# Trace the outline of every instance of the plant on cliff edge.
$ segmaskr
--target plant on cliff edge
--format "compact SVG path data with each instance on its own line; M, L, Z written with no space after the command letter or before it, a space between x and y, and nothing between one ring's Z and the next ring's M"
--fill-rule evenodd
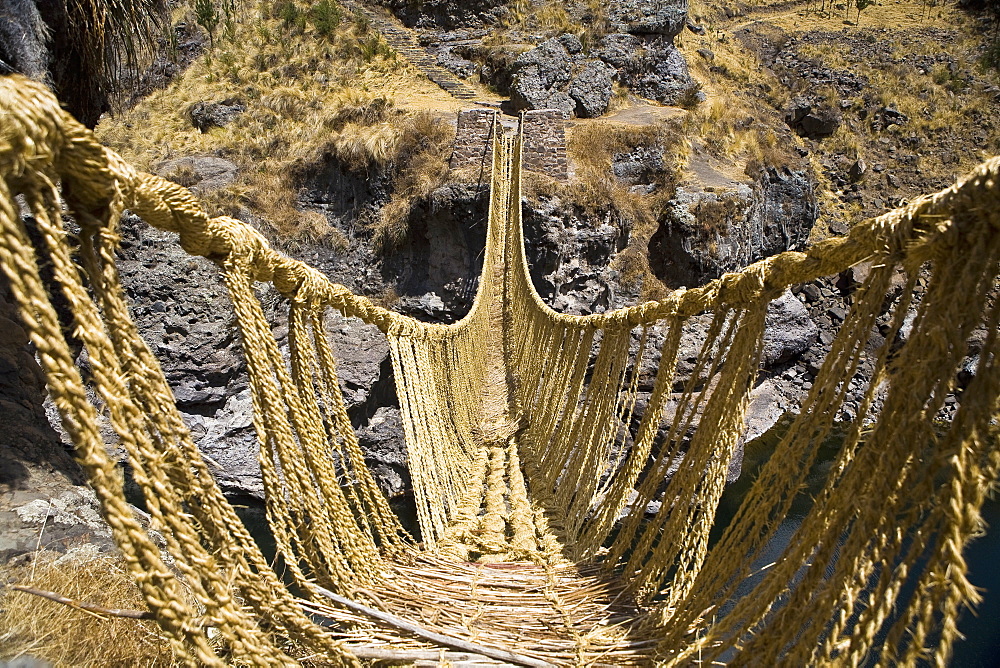
M208 34L210 41L210 48L214 48L214 33L220 21L220 16L217 8L212 0L194 0L194 8L196 21Z

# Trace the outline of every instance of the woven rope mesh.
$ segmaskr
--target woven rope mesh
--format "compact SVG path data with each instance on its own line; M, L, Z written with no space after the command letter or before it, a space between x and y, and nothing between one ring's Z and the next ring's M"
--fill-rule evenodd
M682 665L718 661L734 665L910 665L921 657L943 666L956 635L957 610L978 598L965 576L963 545L980 530L979 509L998 472L997 274L1000 257L1000 160L992 159L954 187L854 227L848 236L772 257L699 288L675 291L665 299L592 316L558 315L541 302L528 274L520 217L520 138L494 131L491 204L484 267L472 312L453 326L424 324L381 308L270 248L259 232L235 219L209 218L186 189L130 167L65 113L42 87L19 77L0 77L0 256L68 433L130 569L178 658L192 664L295 665L285 651L290 642L333 663L355 664L389 650L438 655L434 642L334 602L328 592L363 601L438 633L494 648L518 650L509 660L530 665ZM115 262L118 220L126 208L160 229L176 232L185 251L216 262L232 298L248 367L270 526L290 585L278 578L218 488L182 421L163 373L130 317ZM872 265L806 398L721 538L710 547L709 536L760 365L766 308L783 290L868 260ZM416 545L400 525L367 468L344 405L324 321L332 311L378 326L390 345L423 543ZM55 290L63 294L91 363L91 379L141 487L156 529L166 536L170 565L132 514L52 303ZM805 484L820 445L836 434L839 446L824 487L774 563L761 573L751 572ZM975 374L952 421L937 419L976 327L987 331ZM257 282L270 282L288 301L289 355L283 357L254 289ZM834 420L863 361L870 370L858 420L844 427ZM699 326L704 338L695 360L678 359L684 331ZM869 342L878 319L888 324L879 346ZM25 224L35 225L44 243L32 246ZM41 281L40 262L52 265L54 281ZM913 297L918 274L927 277L927 289Z

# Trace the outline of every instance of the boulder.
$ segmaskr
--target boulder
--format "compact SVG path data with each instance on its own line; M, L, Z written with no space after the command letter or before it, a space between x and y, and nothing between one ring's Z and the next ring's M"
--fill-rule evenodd
M603 37L592 53L608 64L616 68L624 68L632 61L637 51L641 48L642 40L634 35L623 33L612 33Z
M607 111L613 91L613 78L617 74L615 69L598 60L594 60L586 63L580 71L574 75L568 92L570 97L576 102L575 112L578 117L587 118L599 117Z
M633 186L641 184L651 184L658 176L663 174L666 169L662 150L657 147L639 146L629 152L615 154L612 159L612 173L621 183Z
M570 54L559 39L553 38L522 54L515 61L512 68L511 100L516 110L545 109L559 109L571 113L577 105L563 90L570 81L573 63Z
M581 41L575 34L569 33L565 33L557 38L560 43L566 50L569 54L574 55L579 54L583 52L583 46Z
M606 63L618 69L618 80L636 94L668 104L675 104L695 85L683 56L673 44L669 37L655 36L642 38L627 34L613 33L604 37L593 53Z
M365 462L373 474L381 490L390 499L412 492L412 484L408 468L406 450L400 411L398 407L380 407L371 418L366 425L357 431L359 443L365 454Z
M223 127L229 124L239 115L246 111L245 105L239 100L235 98L231 98L215 102L203 101L195 103L188 109L188 115L193 126L203 133L214 127Z
M842 119L840 111L834 108L815 104L803 97L797 97L792 100L785 116L786 123L801 136L816 139L832 135L840 126Z
M153 173L191 189L195 194L202 194L220 189L231 184L235 179L238 169L235 163L225 159L212 156L188 156L159 163L153 167Z
M617 0L608 6L608 18L613 31L644 35L648 34L663 35L672 40L687 24L688 0Z
M570 114L576 109L577 103L564 91L545 87L542 83L544 79L539 70L538 66L533 65L518 71L514 78L511 91L511 99L515 109L520 110L554 109Z
M802 302L787 289L779 298L771 302L768 306L765 323L762 362L765 367L770 367L790 360L806 351L817 339L818 329Z

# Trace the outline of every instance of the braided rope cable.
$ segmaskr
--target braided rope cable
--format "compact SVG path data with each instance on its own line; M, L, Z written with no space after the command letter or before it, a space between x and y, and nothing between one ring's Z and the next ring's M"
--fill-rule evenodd
M388 311L272 249L256 229L228 217L209 218L188 190L134 170L61 110L44 88L18 76L0 78L0 258L49 379L51 392L132 573L180 661L219 666L219 649L208 641L207 628L216 628L233 658L257 665L293 664L263 629L262 623L345 665L356 661L334 637L307 618L270 569L212 480L180 418L162 373L129 317L114 260L119 215L127 207L156 227L177 233L183 249L217 262L233 301L248 363L269 520L287 570L302 590L318 596L320 585L350 591L387 582L390 557L404 558L411 547L368 470L345 409L322 316L330 308L380 328L389 342L425 548L460 559L537 561L548 575L545 598L563 621L576 663L586 663L591 641L552 580L568 559L602 559L606 574L624 579L624 593L650 605L630 632L655 640L659 661L673 666L730 656L732 664L856 665L880 642L884 660L909 664L926 653L943 666L956 635L957 611L977 598L965 575L962 547L980 529L979 508L1000 467L996 419L1000 378L996 287L1000 261L1000 159L991 159L950 188L854 227L848 236L769 258L696 289L676 291L662 300L587 316L558 314L545 305L531 282L521 224L520 139L493 131L494 161L486 259L472 310L455 325L428 324ZM766 304L789 286L829 275L870 257L875 262L803 406L716 547L707 540L759 367ZM881 404L879 421L868 430L860 420L847 428L826 485L773 568L753 583L753 594L727 605L791 507L821 444L838 430L833 420L862 361L896 268L908 277L905 294L892 305L890 334L901 331L918 272L931 272L907 340L897 351L890 339L873 351L875 372L862 397L863 410ZM163 529L189 595L129 511L90 404L38 271L36 253L50 260L92 361L94 382L148 497L155 525ZM952 423L934 425L974 327L988 328L978 368ZM289 300L290 366L283 358L253 290L257 281L269 281ZM683 327L704 310L714 313L689 378L672 399ZM81 226L82 273L74 262L62 229L59 195ZM658 360L648 401L638 410L639 366L647 356ZM44 248L32 248L23 229L22 213L30 213L43 233ZM630 448L622 429L638 418ZM661 504L651 521L644 511L653 500ZM615 448L627 449L617 464L608 464Z

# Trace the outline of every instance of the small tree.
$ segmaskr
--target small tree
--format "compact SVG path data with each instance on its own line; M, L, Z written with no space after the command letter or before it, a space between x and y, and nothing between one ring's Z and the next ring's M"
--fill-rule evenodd
M330 0L322 0L317 3L309 10L309 14L318 35L324 38L329 39L333 37L334 33L342 18L342 11L339 5Z
M220 16L213 0L195 0L194 5L195 15L197 23L205 29L209 36L210 40L210 48L214 48L214 33L220 21Z
M863 10L875 4L876 0L854 0L854 3L857 9L857 25L860 25L860 17Z

